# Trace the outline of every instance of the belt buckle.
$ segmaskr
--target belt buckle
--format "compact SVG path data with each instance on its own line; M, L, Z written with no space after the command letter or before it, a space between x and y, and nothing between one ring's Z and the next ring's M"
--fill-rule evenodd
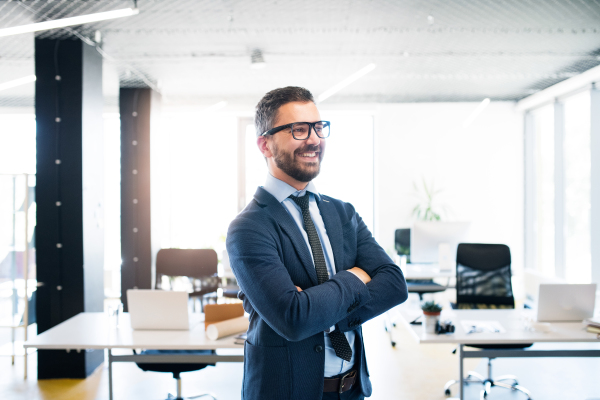
M344 383L345 378L349 377L350 376L356 372L353 370L349 372L342 377L341 376L339 390L338 392L341 393L339 394L343 393Z

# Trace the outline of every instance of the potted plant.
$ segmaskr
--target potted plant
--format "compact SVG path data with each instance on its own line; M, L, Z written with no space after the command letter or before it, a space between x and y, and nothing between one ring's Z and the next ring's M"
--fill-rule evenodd
M435 182L432 180L429 186L423 176L421 184L419 184L413 180L414 195L418 198L418 202L412 211L412 214L415 219L421 221L440 221L447 210L445 206L439 204L439 199L440 195L444 190L435 188Z
M425 333L432 334L436 333L436 326L440 319L441 309L442 311L442 306L434 301L429 301L422 303L421 307L424 317L424 329Z

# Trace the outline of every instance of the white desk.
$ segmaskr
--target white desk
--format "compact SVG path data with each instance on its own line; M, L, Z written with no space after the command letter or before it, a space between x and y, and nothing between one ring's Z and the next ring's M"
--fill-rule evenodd
M112 362L168 363L205 363L228 362L243 362L243 355L214 354L208 355L180 354L152 355L112 355L112 349L149 349L172 350L206 350L229 349L243 349L242 345L235 344L233 335L213 342L205 337L204 322L199 322L191 330L169 331L133 331L130 324L129 313L121 314L119 327L111 327L107 316L103 313L80 313L43 333L32 338L24 344L24 348L73 350L78 351L89 349L108 349L109 391L109 399L113 400L112 383Z
M437 283L414 285L408 284L408 293L432 293L442 291L450 287L450 280L456 276L455 270L441 270L438 264L424 264L402 263L398 263L406 280L430 280L438 278L442 278L446 279L446 283L440 288ZM395 347L396 341L394 338L392 327L396 325L396 319L391 317L387 311L384 319L385 329L389 336L392 347Z
M428 334L424 333L422 325L412 325L408 323L421 314L420 310L400 305L399 310L405 325L419 343L452 343L458 345L459 367L459 382L460 400L464 399L463 386L464 382L463 359L468 358L489 358L510 357L514 358L529 357L600 357L600 340L597 335L587 332L582 323L551 323L551 332L542 332L527 330L526 325L527 317L532 315L530 310L443 310L441 320L451 320L456 328L455 334L446 335ZM571 349L558 350L552 349L493 349L465 351L463 346L482 344L508 344L545 343L594 343L589 350ZM461 325L460 320L489 320L498 321L507 332L501 333L466 333Z

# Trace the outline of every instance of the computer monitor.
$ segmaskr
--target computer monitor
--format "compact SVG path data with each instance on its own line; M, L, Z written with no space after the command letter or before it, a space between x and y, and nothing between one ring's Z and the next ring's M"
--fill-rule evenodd
M395 250L399 256L406 256L407 258L406 262L410 263L410 228L400 228L395 230Z
M459 243L468 242L468 233L470 226L470 222L449 222L433 221L431 222L415 222L411 230L410 247L410 255L412 263L438 263L440 259L439 250L441 244L447 244L448 253L443 256L453 265L455 265L457 248Z

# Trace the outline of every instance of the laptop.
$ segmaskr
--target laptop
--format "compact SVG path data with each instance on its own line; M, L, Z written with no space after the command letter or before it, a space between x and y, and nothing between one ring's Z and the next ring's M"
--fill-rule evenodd
M191 326L188 314L188 300L189 296L187 292L154 290L132 289L127 290L127 300L131 323L131 327L135 330L189 330Z
M593 316L595 303L596 284L539 284L538 300L537 321L542 322L561 322L582 321Z

